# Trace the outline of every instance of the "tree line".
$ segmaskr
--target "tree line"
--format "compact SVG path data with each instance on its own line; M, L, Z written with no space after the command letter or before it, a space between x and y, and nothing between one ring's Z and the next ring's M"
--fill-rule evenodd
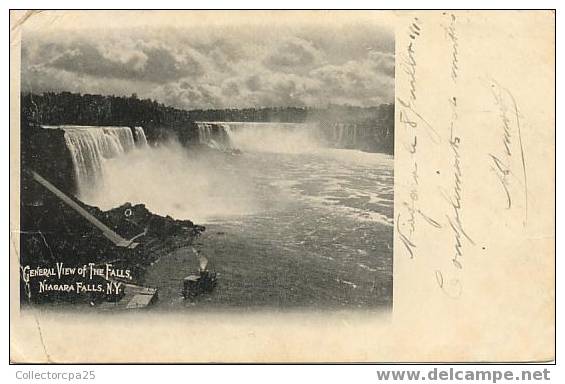
M40 94L21 93L21 115L22 127L32 124L37 125L99 125L122 126L143 126L149 141L155 141L173 132L182 141L192 141L198 133L194 122L199 121L279 122L297 123L310 122L319 122L325 125L336 122L378 126L380 131L390 132L394 125L394 104L384 104L373 107L360 107L344 105L329 105L323 108L309 107L272 107L229 109L203 109L185 110L171 107L150 99L139 99L136 94L129 96L99 95L64 92L48 92Z

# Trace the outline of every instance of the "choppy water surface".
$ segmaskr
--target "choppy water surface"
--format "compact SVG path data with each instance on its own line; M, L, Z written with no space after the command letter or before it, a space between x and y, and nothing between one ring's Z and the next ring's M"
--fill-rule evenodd
M187 307L211 308L276 307L281 309L300 307L318 308L353 307L370 308L390 305L392 300L393 160L391 156L348 149L327 148L328 143L321 140L315 124L243 123L199 123L200 148L186 148L175 142L162 142L148 146L142 128L114 127L64 127L78 180L79 197L88 203L107 210L127 202L144 204L154 213L206 225L207 229L194 245L209 261L209 268L219 273L217 290L194 301L185 301L181 296L182 279L198 270L198 260L191 248L180 249L162 258L148 269L145 284L159 288L159 306L164 309L177 309Z
M206 188L208 210L194 207L200 217L187 217L207 226L206 232L196 241L195 247L209 258L209 268L218 272L219 284L213 293L201 296L194 301L185 301L181 295L182 278L197 270L198 263L190 249L181 249L161 259L148 270L145 283L159 288L159 306L163 308L196 307L238 307L242 308L265 307L289 308L296 307L326 308L343 307L367 308L390 305L392 300L393 174L393 158L387 155L348 150L317 148L298 153L286 152L248 151L238 155L221 154L205 154L204 161L211 166L208 172L217 175L209 179ZM202 205L202 199L188 192L183 199L175 192L176 206L184 212L191 212L191 201ZM190 169L185 169L186 182L190 183ZM215 201L222 209L213 209Z

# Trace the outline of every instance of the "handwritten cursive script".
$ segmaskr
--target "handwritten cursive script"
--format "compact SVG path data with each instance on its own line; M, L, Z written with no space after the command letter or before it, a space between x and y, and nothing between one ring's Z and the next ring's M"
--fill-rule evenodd
M509 210L513 205L512 180L521 185L522 194L524 199L524 217L523 224L525 225L527 221L528 211L528 193L527 184L526 163L521 133L520 114L515 98L509 90L501 85L495 80L491 78L490 85L490 89L497 107L502 128L501 131L501 141L502 145L500 154L490 153L488 155L490 159L490 168L495 174L500 183L505 199L505 208ZM520 170L517 173L513 172L515 164L513 160L516 149L519 154L519 166Z
M441 225L429 215L424 213L418 206L419 192L419 178L417 157L418 153L419 134L422 128L436 144L439 140L439 135L436 131L417 110L415 106L418 96L417 89L417 42L423 31L419 18L414 18L408 28L409 42L405 51L399 55L402 59L401 66L409 78L409 91L407 100L397 97L399 109L399 117L401 126L407 130L408 139L403 145L404 149L409 153L411 161L411 180L408 200L402 203L404 210L396 216L396 230L410 258L414 258L416 245L414 237L418 217L423 218L426 223L438 229Z

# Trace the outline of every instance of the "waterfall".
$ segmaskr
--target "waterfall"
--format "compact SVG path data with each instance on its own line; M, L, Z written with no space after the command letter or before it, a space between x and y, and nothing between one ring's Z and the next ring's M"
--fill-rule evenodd
M354 123L334 123L332 127L330 139L334 146L340 148L357 148L360 143L359 130L360 130L358 125Z
M231 140L232 136L232 132L231 127L229 123L220 123L222 124L218 124L222 127L226 140Z
M211 135L211 125L207 123L197 122L197 125L199 133L199 142L202 144L206 144L209 142Z
M134 127L136 146L139 148L147 147L148 143L146 138L145 133L142 127Z
M95 189L102 186L104 177L104 162L108 159L120 156L134 149L136 145L132 131L129 127L72 126L43 126L43 128L60 129L64 130L64 138L73 162L78 197L83 198ZM137 143L137 147L147 145L147 141L143 130L140 126L135 128Z
M295 153L308 152L321 147L318 124L308 123L249 122L196 122L199 128L200 142L225 152L264 152Z
M329 147L345 149L359 149L370 148L372 137L379 131L375 129L370 129L368 125L364 125L353 122L332 122L324 124L312 123L286 123L264 122L197 122L199 142L214 149L226 152L237 150L248 151L264 151L301 152L310 150L321 145Z
M199 138L199 143L204 144L212 148L222 151L232 151L231 134L231 129L229 123L219 123L199 122L195 122L198 128Z

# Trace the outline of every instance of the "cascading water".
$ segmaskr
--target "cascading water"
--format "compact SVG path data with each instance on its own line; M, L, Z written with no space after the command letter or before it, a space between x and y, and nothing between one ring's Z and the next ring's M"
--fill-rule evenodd
M231 133L230 127L228 123L216 123L196 122L199 133L199 142L212 148L222 151L228 151L232 150Z
M330 140L335 147L350 148L356 148L359 144L360 141L359 136L359 128L357 124L351 123L347 124L343 123L334 123L332 129L332 134Z
M231 140L232 138L232 132L231 127L229 123L220 123L219 125L221 126L225 135L228 140Z
M210 141L211 135L211 125L207 123L197 122L197 126L199 131L199 142L202 144L206 144Z
M367 133L362 133L361 127L354 123L344 123L338 122L321 129L319 125L314 123L291 123L235 122L197 122L200 143L222 151L229 151L234 149L285 152L300 152L318 147L323 143L327 146L337 148L346 148L350 149L361 148L366 144L363 140Z
M196 122L199 133L199 142L208 146L225 152L234 150L287 153L295 153L307 151L320 147L319 131L317 124L299 123L246 122Z
M371 129L368 125L355 125L349 122L318 124L263 122L199 122L197 133L202 144L219 150L190 149L183 154L182 149L164 145L136 160L136 153L124 157L114 176L115 183L108 186L102 199L112 202L109 207L125 202L143 202L149 209L162 215L192 220L207 227L197 247L189 249L191 259L195 257L205 266L207 255L222 275L223 287L230 287L206 303L230 306L263 305L334 305L356 307L390 304L392 287L393 202L394 197L393 158L388 155L358 151L353 145L361 145L368 135L363 129ZM180 306L184 302L178 299L178 282L195 266L177 254L149 268L146 283L164 287L160 292L160 305ZM269 278L277 284L256 285L249 289L240 281L256 281L258 276ZM220 145L227 137L232 149L242 150L236 157L222 153Z
M142 127L134 127L135 138L136 142L136 146L139 148L147 147L148 143L146 138L145 133Z
M142 127L135 127L136 137L135 141L132 131L129 127L71 126L43 126L47 128L63 129L64 133L64 138L73 162L78 197L84 199L96 188L100 188L104 182L104 162L108 159L121 156L132 150L137 146L142 147L148 144Z
M208 226L195 253L203 269L208 256L222 276L223 286L228 288L204 303L224 305L271 305L289 306L300 305L365 307L391 304L392 278L394 183L393 158L389 155L334 148L355 141L362 142L367 136L362 124L355 127L347 123L334 127L332 122L321 128L316 124L228 122L197 123L199 140L206 145L228 144L241 150L241 155L231 156L217 151L188 148L175 141L163 141L157 145L131 150L143 143L141 130L124 128L78 127L63 129L78 175L82 175L80 199L105 211L126 203L143 204L154 213L191 221ZM178 299L178 283L194 269L195 265L179 255L190 252L189 259L194 261L193 248L177 251L149 268L145 280L148 285L159 287L161 306L184 306L186 302ZM240 282L257 280L258 276L277 283L249 288ZM85 189L90 176L99 178L92 191ZM333 131L341 142L332 139Z

